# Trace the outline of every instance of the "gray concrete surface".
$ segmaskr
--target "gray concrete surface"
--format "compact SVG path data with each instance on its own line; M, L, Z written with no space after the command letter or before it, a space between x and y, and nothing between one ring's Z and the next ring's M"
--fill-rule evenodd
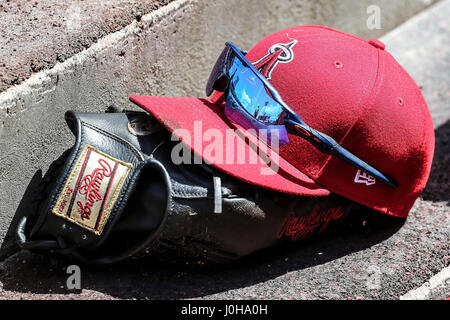
M388 44L392 44L390 51L402 65L409 66L408 71L414 79L426 97L428 105L430 109L435 127L439 127L447 121L450 115L450 91L448 90L450 58L450 51L449 18L445 19L445 14L449 13L446 8L446 2L435 6L434 13L442 7L442 12L437 16L435 21L431 21L429 16L426 12L422 14L383 36L384 41ZM403 36L404 30L414 29L415 33L411 32L409 36ZM442 66L442 69L437 69L436 65ZM448 103L441 103L445 101Z
M448 71L450 66L449 33L450 0L444 0L418 15L382 38L387 47L412 75L421 86L432 113L436 131L436 150L430 179L425 191L415 205L406 221L385 216L369 211L355 215L341 228L317 240L284 248L275 248L230 266L211 269L161 265L155 262L131 263L100 269L82 269L82 290L75 292L66 290L65 283L67 276L63 269L52 267L44 257L23 252L13 255L0 264L0 297L8 299L28 298L45 299L113 299L117 298L170 299L190 298L203 299L397 299L423 286L428 281L433 282L433 291L421 298L440 299L450 297L450 280L445 277L432 278L449 266L450 221L449 198L450 128ZM216 6L231 6L232 2L220 2L207 6L200 2L176 1L117 33L107 37L75 57L31 78L19 89L13 88L0 96L0 109L3 126L0 132L0 150L7 151L0 156L0 218L6 231L28 183L35 181L51 160L73 142L61 119L66 105L73 105L75 110L102 110L113 101L124 106L129 93L180 95L185 94L200 95L208 68L226 37L225 31L207 32L214 24L227 26L233 40L245 48L272 28L279 29L294 21L271 19L273 11L261 11L259 6L248 12L258 12L255 18L240 19L236 12L228 12L217 21ZM262 26L245 40L239 26L247 29L262 18L272 22ZM162 76L186 70L170 81ZM189 51L192 40L197 40L199 50ZM342 8L341 20L347 20ZM438 283L430 280L439 278Z
M113 0L98 7L98 1L44 1L39 4L21 1L2 3L2 8L9 8L7 13L3 9L0 30L10 35L5 45L5 36L1 36L0 57L6 61L2 73L8 74L27 66L33 61L47 62L44 66L55 67L34 74L26 81L11 87L0 94L0 244L3 240L29 183L41 171L45 172L48 166L61 152L72 144L72 138L63 121L64 112L71 109L79 111L102 111L110 105L129 106L128 98L129 94L184 95L202 96L209 71L226 40L231 40L243 48L249 48L266 35L287 27L304 24L322 24L368 38L376 37L388 31L434 1L410 0L319 1L305 0L276 2L267 0L229 1L177 0L132 22L129 26L107 36L98 38L130 20L142 5L132 1L126 1L120 6ZM381 29L368 30L366 22L368 18L367 7L376 4L381 10ZM49 27L48 23L59 20L62 26ZM109 27L105 27L113 17L120 17ZM61 64L57 59L43 58L60 55ZM13 58L7 53L17 47ZM83 48L88 48L71 57L67 57ZM82 38L85 32L96 36ZM16 12L21 18L17 27ZM147 12L156 7L147 5Z
M29 78L33 73L53 67L57 62L62 62L85 49L107 34L118 30L144 15L175 0L68 0L64 1L54 0L36 1L20 0L0 2L0 92ZM259 24L266 24L266 27L288 24L293 22L322 24L325 22L332 26L363 36L381 35L436 0L358 1L345 0L338 3L331 1L232 1L234 7L232 19L228 20L228 24L239 21L236 15L242 19L249 11L262 19ZM382 29L377 32L369 32L364 28L366 19L366 9L369 4L381 5L382 9ZM206 4L218 9L210 18L216 22L219 15L223 15L222 19L226 17L222 5L207 0ZM263 28L251 26L253 35L258 37ZM229 26L221 21L221 26L225 31ZM355 17L344 19L351 14ZM265 11L267 15L258 14ZM198 25L200 31L204 26Z
M20 0L8 1L0 1L0 92L11 86L15 85L30 77L33 73L53 67L57 62L61 62L89 47L100 38L108 34L119 30L140 17L174 0L86 0L64 1L56 0L36 1Z

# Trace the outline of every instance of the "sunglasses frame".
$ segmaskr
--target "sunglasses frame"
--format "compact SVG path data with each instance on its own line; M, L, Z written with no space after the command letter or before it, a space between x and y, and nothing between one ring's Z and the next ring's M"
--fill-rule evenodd
M286 112L284 120L284 124L288 133L301 137L309 142L322 153L332 155L346 162L372 176L382 182L394 188L399 187L396 182L368 164L338 144L334 139L327 135L310 127L284 102L279 93L265 77L256 69L254 65L245 58L246 51L241 51L232 42L226 42L226 45L233 51L234 55L260 79L269 92L271 96L277 103L281 105ZM224 93L229 87L229 81L231 77L225 69L230 63L229 53L223 65L224 69L221 76L217 77L216 81L225 76L227 83ZM218 90L213 86L214 90L221 91L220 89Z

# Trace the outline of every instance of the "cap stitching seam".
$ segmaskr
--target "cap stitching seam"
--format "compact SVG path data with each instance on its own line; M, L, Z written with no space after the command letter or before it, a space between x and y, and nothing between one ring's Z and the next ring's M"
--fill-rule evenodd
M420 150L423 150L428 137L429 137L426 133L425 135L425 130L426 124L425 126L425 121L422 121L422 127L423 139L420 145ZM426 118L428 116L425 111L424 108L421 108L421 111L422 119ZM419 194L417 195L420 196L420 195L424 189L425 189L428 182L428 177L425 182L425 184L420 192L414 192ZM422 102L428 109L426 101L422 94L421 92L421 98ZM429 176L431 172L431 168L433 163L433 160L429 169L428 176Z
M350 199L351 200L359 203L359 202L363 201L367 203L360 203L367 206L374 206L380 208L384 206L382 204L377 203L367 199L368 198L364 198L358 197L362 200L359 200L358 201ZM384 212L391 212L395 211L395 215L396 213L398 216L398 211L403 211L405 207L404 205L396 206L389 206L387 205L383 207L386 209ZM320 184L325 186L326 188L330 188L330 187L334 188L338 188L339 187L331 183L325 183L321 182ZM347 192L347 194L353 196L357 196L355 193L351 192ZM342 195L338 192L332 191L332 192L340 195L346 197L346 195Z
M301 27L304 28L308 28L317 29L317 28L326 30L332 32L337 33L348 38L350 38L368 43L368 41L366 40L350 34L345 33L341 31L329 28L324 26L316 25L305 25Z
M417 87L420 93L420 99L425 108L420 108L421 114L421 118L423 119L428 118L429 114L425 110L428 109L427 102L420 89L420 88ZM422 141L420 145L420 149L423 150L423 148L426 142L428 137L426 134L422 134ZM414 80L408 72L404 69L401 71L411 80L412 84L413 88L415 83L415 81ZM421 133L425 133L426 124L424 123L427 121L421 121L422 127ZM426 187L426 182L425 185ZM420 191L419 194L421 193Z
M377 96L381 88L381 84L383 79L383 74L381 71L381 67L384 66L379 50L377 50L378 57L378 61L376 79L367 100L371 100L369 99ZM380 205L370 200L366 197L360 197L362 196L351 191L346 191L346 195L347 194L352 196L361 199L355 202L362 201L366 202L366 205L380 207ZM366 104L364 109L360 117L357 118L353 124L349 129L344 136L339 142L340 145L345 139L353 128L363 115L365 110L373 106L375 99L373 99L372 103ZM394 211L397 208L399 212L403 210L405 206L393 206L385 205L386 210L385 211L386 213ZM328 160L324 164L319 173L319 177L320 176L325 167L331 160L333 156L329 156ZM325 186L334 188L339 189L339 187L331 183L321 183L325 185Z
M366 102L370 101L371 98L377 96L380 90L380 84L384 75L380 71L381 63L380 52L376 49L378 59L377 60L377 71L374 83L371 89L370 88L370 93L366 99ZM353 123L338 143L341 144L346 138L363 115L368 108L373 106L374 102L369 104L365 103L365 107L361 114ZM327 165L331 160L333 156L331 154L321 168L317 176L320 176ZM361 96L359 103L363 100ZM367 91L367 88L364 92L364 95ZM381 79L378 78L381 77Z

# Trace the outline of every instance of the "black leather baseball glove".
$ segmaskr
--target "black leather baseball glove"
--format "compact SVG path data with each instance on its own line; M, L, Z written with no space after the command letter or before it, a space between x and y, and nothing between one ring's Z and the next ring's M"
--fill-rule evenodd
M324 197L304 197L290 195L259 188L231 177L206 164L175 164L171 159L171 153L180 142L171 140L171 134L146 113L136 112L107 113L103 114L66 112L66 122L76 137L76 144L53 163L43 179L35 213L21 220L17 230L18 244L25 249L74 258L85 264L103 264L114 263L141 254L167 255L192 259L206 263L220 263L229 261L286 241L297 241L318 234L345 217L353 202L335 194Z

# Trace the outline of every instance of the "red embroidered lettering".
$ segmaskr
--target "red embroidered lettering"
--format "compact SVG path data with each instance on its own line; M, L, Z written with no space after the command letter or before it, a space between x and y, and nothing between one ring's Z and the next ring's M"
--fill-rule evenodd
M90 219L91 211L93 205L98 201L103 200L103 197L100 193L100 189L103 181L105 177L110 177L112 173L111 166L103 159L99 159L98 162L100 167L93 170L91 174L87 175L82 179L81 184L79 190L79 194L84 195L86 200L84 204L80 201L76 201L80 211L80 215L82 220L86 219Z
M90 204L82 205L84 204L80 201L77 201L77 205L79 206L80 216L82 220L86 219L90 219L91 210L91 206Z
M68 188L65 195L66 197L70 197L70 195L71 195L73 190L70 188Z
M279 239L284 236L290 237L294 241L307 238L313 235L316 229L320 233L324 231L332 220L337 220L343 217L344 213L341 207L331 208L324 210L320 210L320 205L315 205L310 215L307 216L297 217L294 211L291 211L282 223L281 227L277 233L277 238Z
M66 199L62 200L62 201L58 209L60 212L64 212L63 211L67 203L67 200Z

